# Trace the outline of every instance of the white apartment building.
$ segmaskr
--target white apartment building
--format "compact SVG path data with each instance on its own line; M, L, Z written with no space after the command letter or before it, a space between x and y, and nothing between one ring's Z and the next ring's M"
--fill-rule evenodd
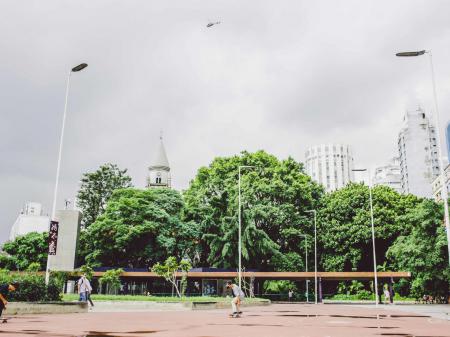
M44 232L48 231L50 222L50 217L42 214L42 204L35 202L27 202L21 212L17 219L13 225L10 232L10 241L13 241L16 237L21 236L27 234L31 232Z
M432 189L432 182L439 174L439 156L437 150L437 142L435 128L431 123L428 117L420 107L416 111L410 112L406 112L404 119L404 124L398 136L398 147L402 180L402 193L410 193L422 197L430 198L433 196Z
M354 175L353 171L354 165L354 161L350 146L341 144L322 144L324 145L313 146L308 149L305 154L305 166L307 174L315 181L321 184L325 187L327 192L333 191L343 187L353 180L354 182Z
M400 166L400 162L399 158L395 157L390 160L390 161L387 165L381 166L376 168L375 171L373 181L373 185L384 185L392 188L398 192L398 193L402 193L402 178Z
M442 186L440 176L437 176L432 183L432 188L434 199L438 202L442 201L442 197L441 192L442 191L441 186ZM448 193L450 196L450 164L448 165L447 165L444 171L444 174Z

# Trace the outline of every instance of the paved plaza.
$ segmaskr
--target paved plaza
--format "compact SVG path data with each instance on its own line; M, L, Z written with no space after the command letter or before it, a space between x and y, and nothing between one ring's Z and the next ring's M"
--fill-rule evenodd
M97 337L106 336L135 337L142 336L175 337L179 336L200 337L254 337L280 337L287 336L303 337L350 336L354 337L369 336L440 336L450 336L450 321L423 314L418 311L404 311L399 308L392 309L386 308L356 307L340 305L284 304L275 304L270 306L247 308L241 318L229 318L226 310L177 311L171 312L141 312L109 313L91 312L84 314L32 315L14 317L6 324L1 324L0 336L62 336Z

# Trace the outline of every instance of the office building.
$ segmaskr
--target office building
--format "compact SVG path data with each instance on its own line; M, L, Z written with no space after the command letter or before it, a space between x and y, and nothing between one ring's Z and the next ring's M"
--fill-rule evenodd
M398 193L402 193L402 184L401 186L402 179L400 165L400 159L396 157L391 159L391 160L387 165L381 166L376 168L373 179L373 186L380 185L384 185L392 188L398 192Z
M398 147L402 180L402 193L410 193L418 196L431 198L433 196L431 183L439 174L439 157L437 147L436 131L429 119L428 115L420 107L415 111L406 113L404 117L404 123L398 137Z
M10 231L10 241L13 241L16 237L21 236L27 234L31 232L39 232L39 233L48 231L50 220L49 216L43 214L42 208L42 204L35 202L27 202L13 225Z
M352 170L354 166L354 161L350 146L341 144L323 144L325 145L312 146L306 151L305 160L306 172L315 181L323 185L327 192L333 191L343 187L350 182L354 180L354 175Z

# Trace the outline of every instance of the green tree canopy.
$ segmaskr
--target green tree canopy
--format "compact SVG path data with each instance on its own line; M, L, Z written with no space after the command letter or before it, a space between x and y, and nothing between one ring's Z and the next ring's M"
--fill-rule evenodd
M450 280L450 269L448 260L447 243L445 228L442 223L443 215L443 209L442 204L438 204L430 200L423 200L415 210L404 215L401 220L411 224L411 231L406 235L399 236L388 250L387 255L392 266L398 270L410 271L412 274L411 293L418 297L424 294L428 294L444 296L448 295Z
M32 232L22 236L18 236L15 240L4 243L2 249L11 256L12 262L9 269L19 270L23 271L33 264L34 268L37 268L37 262L40 270L45 270L47 260L48 244L47 246L48 233L46 232L42 233Z
M289 263L292 270L303 270L304 250L302 234L308 235L312 243L313 226L309 215L305 211L316 207L323 193L323 188L316 184L304 172L302 165L291 158L282 161L262 150L255 153L242 152L239 156L217 158L207 167L200 168L196 176L184 194L186 204L185 217L199 224L203 235L202 246L202 264L222 267L236 267L238 262L238 166L249 165L255 167L242 170L241 181L242 205L243 264L246 268L271 269L281 269ZM290 251L291 256L284 255Z
M323 198L321 207L318 216L318 231L319 249L321 253L320 262L325 271L350 271L354 269L360 271L373 271L372 239L370 215L369 192L368 186L361 184L352 183L343 188L327 195ZM410 195L403 195L386 186L377 186L372 189L373 197L373 207L377 257L377 265L382 265L386 260L385 253L399 235L406 235L411 229L411 222L405 220L402 216L414 210L420 201L417 197Z
M96 171L83 174L81 181L81 185L77 195L77 204L82 212L82 225L86 228L96 220L98 216L104 212L108 199L110 198L114 190L118 189L131 187L131 177L126 174L127 169L121 170L114 164L109 163L101 166Z
M147 189L143 190L130 188L115 191L108 202L105 212L84 232L84 243L87 254L86 261L91 266L99 265L106 266L137 267L147 267L164 260L169 256L183 257L186 252L193 251L198 243L199 236L197 227L194 222L186 223L180 221L184 204L181 196L177 191L169 189Z

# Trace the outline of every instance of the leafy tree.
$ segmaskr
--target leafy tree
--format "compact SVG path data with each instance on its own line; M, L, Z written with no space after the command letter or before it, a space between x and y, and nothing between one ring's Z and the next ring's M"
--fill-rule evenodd
M318 247L321 254L320 261L325 271L369 271L373 270L372 241L369 198L369 189L366 185L352 183L341 189L326 195L322 200L322 205L318 213ZM417 197L410 195L402 195L385 186L377 186L372 189L373 199L373 206L377 260L377 265L382 265L386 260L385 253L399 235L408 233L411 229L412 223L402 220L402 215L412 211L420 201Z
M187 223L180 221L184 204L180 194L176 191L169 189L147 189L143 190L130 188L115 191L108 202L105 213L98 218L86 231L85 235L86 253L87 251L86 262L90 265L140 267L148 267L171 256L183 257L186 251L193 250L198 243L199 234L195 223Z
M47 243L48 233L46 232L42 233L32 232L22 236L18 236L14 241L4 243L2 250L9 254L12 259L11 269L20 270L26 270L31 264L35 263L39 264L39 270L45 270L47 259L48 246ZM35 264L33 268L37 268Z
M281 161L261 150L255 153L243 152L238 156L216 158L208 167L201 167L184 195L186 206L185 214L186 218L200 224L202 234L202 263L214 266L227 267L236 267L238 263L238 166L247 165L254 167L241 172L242 214L242 247L243 261L245 268L272 269L282 269L292 260L296 264L289 267L293 270L304 270L303 260L302 234L307 234L312 242L313 228L306 210L315 208L323 193L323 188L315 183L304 173L303 166L291 158Z
M103 165L96 171L83 174L81 181L81 185L77 195L77 204L82 212L82 223L84 227L88 227L104 212L108 200L116 189L132 187L131 181L131 177L126 174L127 169L121 170L114 164L109 163Z
M403 216L401 220L411 224L411 232L406 235L399 236L388 250L387 255L391 264L396 269L412 272L411 287L411 294L415 296L420 297L425 294L429 294L441 296L447 296L449 290L450 278L450 269L448 260L447 243L445 228L442 223L443 215L443 209L442 204L438 204L430 200L423 200L414 211L408 213Z
M177 261L176 257L171 256L166 259L166 261L162 264L158 262L150 270L155 273L159 276L164 278L167 281L171 283L176 291L177 295L181 298L183 293L178 287L177 282L177 275L180 270L182 274L182 289L183 287L183 283L187 284L187 273L192 267L189 261L185 260Z
M84 265L80 267L79 270L82 274L85 274L87 279L90 280L92 279L93 275L93 268L88 265Z
M124 272L123 269L119 268L117 269L111 269L106 271L99 279L99 283L101 286L106 285L106 286L110 293L116 293L119 288L121 283L120 280L120 275Z
M38 272L40 269L41 268L40 263L36 262L33 262L29 264L26 270L30 272Z

